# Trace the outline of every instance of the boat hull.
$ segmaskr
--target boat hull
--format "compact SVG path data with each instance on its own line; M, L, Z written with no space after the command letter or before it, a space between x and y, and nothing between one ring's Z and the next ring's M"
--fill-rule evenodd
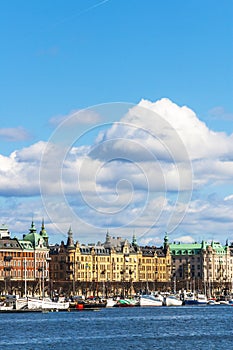
M145 307L145 306L150 307L154 307L163 306L163 300L161 298L153 296L154 295L142 295L140 298L140 306Z
M28 309L31 310L39 309L44 310L68 310L69 306L69 302L55 302L51 300L43 299L38 299L28 298Z
M165 302L166 306L181 306L183 305L183 301L176 297L174 297L169 296L165 298L167 299L166 300Z

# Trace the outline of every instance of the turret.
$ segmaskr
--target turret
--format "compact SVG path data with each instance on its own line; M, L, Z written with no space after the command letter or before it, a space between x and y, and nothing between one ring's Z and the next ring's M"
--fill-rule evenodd
M133 234L132 243L132 245L136 252L138 250L138 246L136 238L136 236L137 235Z
M169 249L169 239L167 233L165 233L164 242L164 247L165 255Z
M43 238L45 242L47 247L48 247L48 235L45 229L44 223L44 219L42 219L42 224L40 234Z
M70 226L68 233L67 243L67 247L68 249L70 248L74 248L74 246L73 233L71 228Z

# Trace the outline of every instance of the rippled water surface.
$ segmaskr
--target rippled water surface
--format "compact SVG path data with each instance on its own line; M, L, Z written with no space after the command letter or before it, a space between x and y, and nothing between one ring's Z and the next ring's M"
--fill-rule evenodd
M0 327L1 331L0 342L0 349L23 349L27 350L42 349L99 349L103 350L118 349L161 349L165 350L174 349L191 350L214 349L233 349L233 328L232 324L233 306L182 306L184 307L124 308L103 309L96 311L59 312L41 313L0 314Z

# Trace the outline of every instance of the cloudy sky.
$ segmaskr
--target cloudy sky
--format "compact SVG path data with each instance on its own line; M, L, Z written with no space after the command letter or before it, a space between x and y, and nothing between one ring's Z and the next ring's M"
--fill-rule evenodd
M166 231L171 241L188 242L206 240L233 241L233 5L232 1L188 1L116 0L44 1L14 1L1 3L0 17L1 41L0 173L0 216L2 224L7 224L13 236L20 236L28 231L32 217L39 231L43 217L51 244L65 240L71 224L75 239L83 243L103 241L108 230L111 235L131 239L135 233L140 244L160 244Z

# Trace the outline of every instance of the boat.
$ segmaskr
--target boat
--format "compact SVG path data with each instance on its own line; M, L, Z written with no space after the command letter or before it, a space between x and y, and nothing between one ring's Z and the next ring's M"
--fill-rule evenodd
M86 309L93 310L103 308L105 308L107 304L107 301L104 299L97 297L92 297L85 299L84 299L81 297L76 297L78 298L73 298L73 301L69 302L69 309L72 310L81 310Z
M15 309L18 310L28 309L28 299L26 298L17 298L15 302Z
M40 299L34 298L28 298L28 309L31 310L39 309L44 310L68 310L69 308L69 302L59 301L53 301L49 298L44 298Z
M197 302L198 305L202 305L207 304L208 299L207 298L205 294L202 294L198 293L196 298Z
M184 301L185 305L203 305L207 304L208 300L205 294L197 293L196 296L194 292L189 292L184 295Z
M221 305L230 305L229 301L227 300L220 300L219 303Z
M219 301L215 301L217 300L213 298L207 300L207 305L213 306L218 305L220 305L220 302Z
M108 308L109 307L113 307L117 302L117 300L113 298L108 298L107 300L106 307Z
M158 294L155 295L151 294L140 295L140 306L148 306L150 307L163 306L163 297Z
M15 308L15 296L12 296L11 295L7 296L1 297L0 304L0 311L4 312L12 310Z
M197 299L196 301L195 294L192 292L187 292L189 293L185 293L184 296L184 301L185 305L190 305L197 304Z
M138 300L133 298L125 298L121 299L117 300L117 301L114 305L114 307L131 307L140 306L140 304Z
M171 295L166 296L165 301L165 305L168 306L181 306L183 305L183 301L181 300L179 295L175 294L171 294Z
M5 311L3 312L7 311L10 311L14 309L14 306L12 305L7 304L3 304L1 305L0 306L0 311Z

